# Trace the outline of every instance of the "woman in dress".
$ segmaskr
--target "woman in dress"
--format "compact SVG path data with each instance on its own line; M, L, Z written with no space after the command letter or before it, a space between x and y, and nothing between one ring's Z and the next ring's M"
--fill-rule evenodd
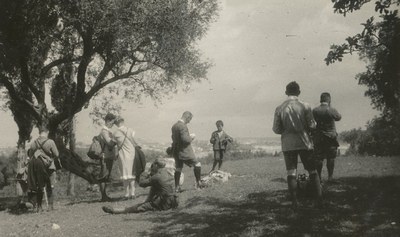
M125 192L126 190L125 198L135 198L135 178L133 175L133 165L135 157L135 147L134 136L135 132L131 128L127 128L124 124L124 119L120 117L116 119L115 124L117 126L117 130L114 133L114 140L116 141L118 148L118 157L120 165L121 180L123 181Z

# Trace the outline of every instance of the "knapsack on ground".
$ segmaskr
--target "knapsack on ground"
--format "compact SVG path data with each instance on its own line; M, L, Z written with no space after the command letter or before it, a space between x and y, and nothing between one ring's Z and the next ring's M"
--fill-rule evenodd
M91 144L87 153L87 156L92 159L97 160L101 159L102 158L104 154L104 150L105 144L101 135L97 135L99 136L94 136L92 140L92 144Z

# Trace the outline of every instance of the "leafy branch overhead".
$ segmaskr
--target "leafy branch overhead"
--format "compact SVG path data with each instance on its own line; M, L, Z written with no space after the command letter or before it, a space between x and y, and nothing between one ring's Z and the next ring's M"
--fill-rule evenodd
M366 22L362 24L364 28L361 33L348 37L345 43L338 45L335 44L331 46L325 61L327 65L331 64L337 61L342 61L344 55L356 53L367 63L367 71L356 75L360 85L366 85L368 88L365 94L372 99L372 103L374 107L384 112L393 113L392 109L398 110L400 107L400 48L399 44L400 40L400 21L397 8L400 4L400 1L380 0L375 3L375 10L379 15L379 22L372 16ZM333 0L335 12L345 15L345 13L360 9L361 6L370 1L350 0Z
M121 80L114 92L123 93L127 99L137 98L144 95L159 98L171 91L175 91L179 85L205 79L207 70L211 64L201 59L201 54L195 47L195 42L204 35L210 22L214 20L217 12L217 4L215 0L198 2L189 0L181 1L138 1L124 0L110 1L106 0L94 1L87 0L81 1L67 0L63 1L47 0L38 4L34 1L10 1L2 0L1 5L7 7L2 9L0 28L1 76L0 82L7 90L10 96L32 112L38 122L43 118L38 106L45 111L49 106L45 106L46 84L50 87L53 104L56 110L52 115L49 122L57 124L78 112L95 96L104 88ZM14 91L21 85L26 85L32 94L34 103L27 103ZM69 64L72 79L65 78L68 74L65 69ZM74 83L66 83L69 79Z
M58 141L67 137L68 125L73 116L85 108L95 99L98 107L91 113L98 116L106 109L119 110L119 104L109 103L117 97L138 102L144 97L150 97L157 101L193 82L204 80L211 63L200 54L195 43L205 35L211 22L217 17L218 7L217 0L157 0L145 1L123 0L0 0L0 85L1 99L13 115L19 129L19 138L18 147L23 150L34 126L47 126L50 131L50 137ZM64 148L62 142L58 142L62 148L60 157L64 167L84 178L93 181L93 177L84 170L84 163L78 155Z
M326 64L329 65L338 61L342 61L344 55L349 54L357 53L361 59L366 63L366 71L359 73L356 77L360 85L366 86L365 96L369 97L374 108L381 111L381 115L373 119L367 126L366 136L362 139L357 141L359 147L367 146L369 152L373 151L378 155L396 155L400 154L400 113L400 21L398 9L400 4L400 0L380 0L375 2L375 11L371 15L379 15L378 19L372 16L362 24L363 28L362 32L353 36L348 37L345 43L338 45L332 45L325 60ZM362 6L371 1L361 0L331 0L334 4L334 12L345 15L349 12L359 10Z

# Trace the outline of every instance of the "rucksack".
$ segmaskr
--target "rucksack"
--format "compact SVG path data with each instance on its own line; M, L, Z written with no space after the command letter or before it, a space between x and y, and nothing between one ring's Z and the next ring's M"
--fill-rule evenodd
M46 168L49 168L51 165L53 161L50 154L47 154L45 150L44 151L43 146L48 140L48 139L41 143L37 140L35 142L37 146L37 148L33 155L35 158L40 159L42 160Z
M94 136L92 140L92 144L91 144L87 153L87 156L92 159L97 160L101 159L103 158L105 145L102 137L100 136L102 135L97 135L99 136Z

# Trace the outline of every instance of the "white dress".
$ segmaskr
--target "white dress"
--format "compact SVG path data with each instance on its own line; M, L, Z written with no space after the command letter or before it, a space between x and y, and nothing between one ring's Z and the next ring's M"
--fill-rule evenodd
M120 126L114 133L114 138L117 143L118 149L118 158L120 166L121 179L124 180L128 180L136 178L132 175L132 174L135 155L135 148L132 142L134 135L134 131L131 129L124 126Z

